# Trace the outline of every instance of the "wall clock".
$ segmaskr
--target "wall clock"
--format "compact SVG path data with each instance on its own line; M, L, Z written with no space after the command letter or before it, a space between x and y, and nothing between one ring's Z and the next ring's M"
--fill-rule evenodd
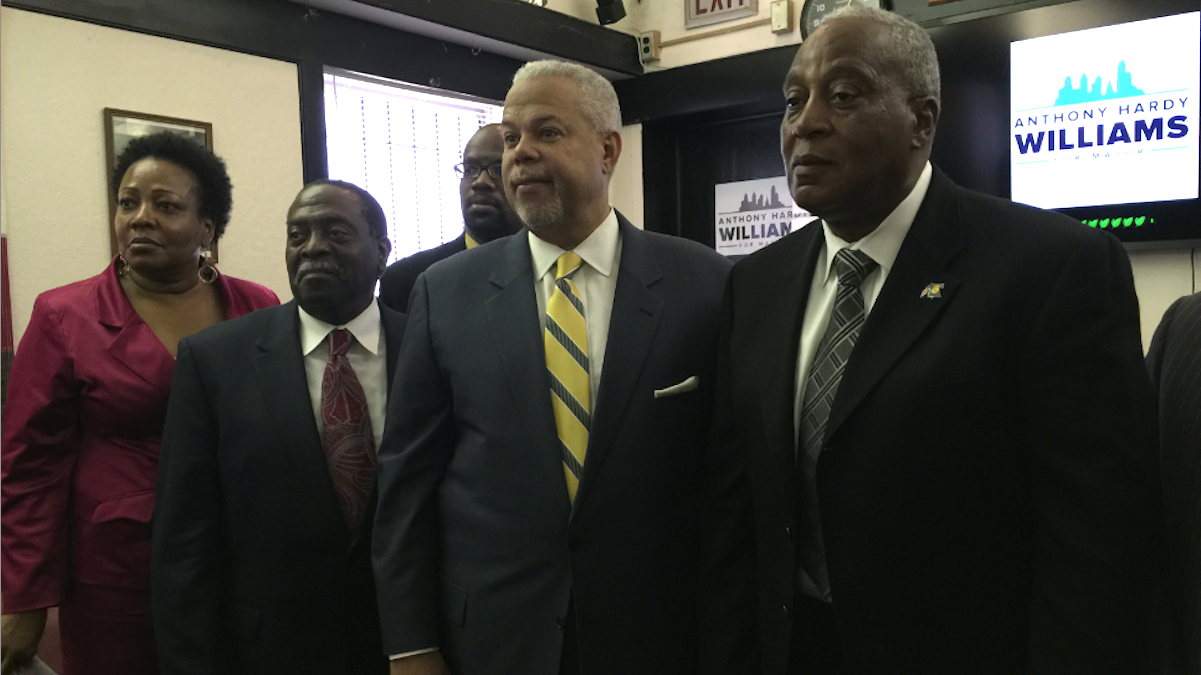
M826 18L837 10L850 5L857 5L887 9L883 0L805 0L800 17L800 27L802 38L807 38Z

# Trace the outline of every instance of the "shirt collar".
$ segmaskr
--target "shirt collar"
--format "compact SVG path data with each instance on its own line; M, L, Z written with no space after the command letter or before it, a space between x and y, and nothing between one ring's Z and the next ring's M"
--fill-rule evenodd
M300 333L302 353L307 356L318 346L324 342L329 333L338 328L344 328L351 332L357 342L373 354L379 354L381 333L381 317L378 303L373 300L364 311L343 326L336 326L313 317L297 304L300 321Z
M620 239L620 230L615 212L611 207L607 217L589 236L573 250L583 261L605 277L611 276L614 271ZM541 239L530 232L528 236L535 278L540 279L555 266L558 259L565 251L557 246Z
M826 252L826 280L830 280L835 254L844 248L861 251L866 254L882 268L886 274L890 272L906 236L926 195L932 175L932 165L927 161L913 188L907 196L881 223L875 230L855 243L849 243L834 234L826 222L822 221L825 238Z
M479 245L477 241L465 230L464 235L465 245L466 249L471 249Z

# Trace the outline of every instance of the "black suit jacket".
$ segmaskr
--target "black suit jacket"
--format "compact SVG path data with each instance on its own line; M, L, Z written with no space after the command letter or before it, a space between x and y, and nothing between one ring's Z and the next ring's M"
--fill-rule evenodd
M698 666L695 621L697 533L707 416L711 409L720 297L730 263L696 242L640 231L620 217L622 248L605 358L582 479L574 505L569 500L553 413L527 236L510 237L478 247L431 267L416 283L407 340L402 348L380 460L380 500L375 533L375 557L385 649L392 654L439 646L454 675L553 675L559 672L563 619L573 598L583 674L643 673L661 675L693 673ZM700 382L696 389L658 398L653 393L693 378Z
M348 530L334 492L313 413L301 352L296 301L208 328L180 343L160 462L152 557L152 606L163 674L299 673L356 675L387 672L380 639L370 556L370 517L358 533ZM386 341L387 372L390 380L405 330L405 316L381 307Z
M1201 293L1179 299L1167 310L1151 343L1147 363L1158 393L1160 433L1160 459L1169 556L1167 570L1159 595L1157 628L1165 642L1159 646L1163 673L1201 675Z
M927 194L865 324L833 403L818 467L817 488L834 609L847 673L1132 673L1144 645L1155 500L1153 399L1142 362L1137 305L1127 256L1116 240L1064 217L964 190L936 169ZM745 658L757 627L763 674L783 674L788 663L803 485L795 468L794 393L799 333L815 265L825 241L817 221L739 263L731 275L724 312L714 433L715 453L724 462L709 514L712 552L702 638ZM930 283L944 284L937 297L922 297ZM758 574L758 601L744 600ZM758 622L745 616L746 607L758 605Z
M411 293L418 276L432 265L455 254L466 250L465 234L437 247L419 252L395 262L388 266L380 279L379 299L387 306L399 312L406 313Z

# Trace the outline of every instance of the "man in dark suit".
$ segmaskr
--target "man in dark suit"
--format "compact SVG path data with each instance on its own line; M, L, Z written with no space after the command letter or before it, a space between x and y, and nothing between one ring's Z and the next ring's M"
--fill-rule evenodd
M503 147L499 125L491 124L480 128L472 137L464 148L462 162L454 167L461 181L459 186L464 224L464 234L440 246L413 254L388 266L380 281L380 301L399 312L407 312L410 295L418 276L434 263L481 244L519 232L523 227L521 221L509 203L501 182L501 162Z
M728 657L748 657L757 631L762 673L786 673L1134 673L1145 643L1156 510L1153 401L1142 364L1137 305L1128 259L1118 241L1068 218L961 189L927 162L940 110L937 56L921 28L890 12L861 9L827 21L802 44L784 83L783 155L795 202L822 218L739 263L731 274L723 318L713 443L722 478L713 480L702 640L725 645Z
M412 298L409 334L401 353L380 460L380 502L375 531L375 559L384 641L395 674L524 675L643 673L674 675L697 671L695 620L697 533L706 418L711 408L718 311L728 263L713 251L691 241L640 231L609 207L608 185L621 150L620 113L615 92L604 78L578 65L543 60L522 66L504 103L504 186L530 232L479 247L433 266L418 280Z
M1157 645L1157 660L1162 662L1155 672L1167 675L1201 675L1201 293L1178 299L1166 312L1154 336L1146 360L1158 394L1160 434L1160 459L1168 550L1168 566L1157 594L1157 636L1163 641Z
M382 650L370 556L376 446L382 433L389 385L405 328L405 317L376 303L373 291L390 249L382 208L367 192L349 183L319 180L301 190L288 212L286 257L294 301L218 325L181 341L164 436L153 527L152 606L162 672L168 674L296 673L361 675L388 671Z

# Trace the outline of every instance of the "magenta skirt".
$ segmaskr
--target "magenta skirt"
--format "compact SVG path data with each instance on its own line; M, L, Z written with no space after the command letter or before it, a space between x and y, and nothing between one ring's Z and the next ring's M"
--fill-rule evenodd
M63 662L63 675L159 675L159 670L150 607L149 591L112 588L74 582L69 596L59 608L59 615Z

